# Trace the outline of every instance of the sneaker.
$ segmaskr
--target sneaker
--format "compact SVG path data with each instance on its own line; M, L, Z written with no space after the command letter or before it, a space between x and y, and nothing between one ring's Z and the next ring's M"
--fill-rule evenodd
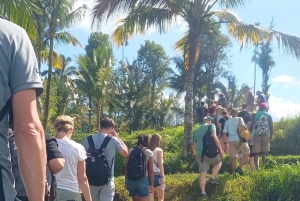
M238 167L238 169L237 167L235 171L239 173L240 175L244 175L244 173L241 167Z
M206 182L213 184L218 184L217 180L215 178L211 178Z
M205 193L202 193L201 192L200 197L206 197L209 196Z

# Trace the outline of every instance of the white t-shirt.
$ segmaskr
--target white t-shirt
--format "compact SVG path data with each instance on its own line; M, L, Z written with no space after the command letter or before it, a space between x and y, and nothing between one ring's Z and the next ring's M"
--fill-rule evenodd
M153 152L153 162L154 160L153 168L154 172L160 172L159 168L157 167L158 165L157 152L160 151L162 152L162 158L163 156L163 150L161 148L157 147Z
M57 139L58 147L59 151L61 152L65 159L65 163L64 167L60 172L55 175L56 176L57 184L57 188L74 192L79 193L79 187L77 173L77 166L79 161L83 161L87 158L85 149L82 145L72 140L65 140Z

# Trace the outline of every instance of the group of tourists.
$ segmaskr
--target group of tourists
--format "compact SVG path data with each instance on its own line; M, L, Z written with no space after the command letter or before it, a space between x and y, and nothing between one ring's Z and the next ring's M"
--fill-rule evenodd
M215 103L214 101L209 101L208 108L205 107L205 103L203 101L197 110L198 114L201 119L200 123L204 123L194 132L194 149L196 152L200 172L199 181L202 196L207 196L205 191L206 175L210 165L213 165L211 177L208 181L210 183L217 183L216 177L222 165L222 159L224 154L228 154L231 160L231 166L233 175L239 174L244 175L243 167L250 156L250 168L252 171L259 168L259 161L258 157L262 156L263 163L266 163L266 155L270 150L270 145L273 133L273 123L271 115L267 112L269 107L267 101L266 96L260 91L257 92L256 105L255 102L255 97L247 85L244 92L247 98L247 104L243 104L241 109L229 108L223 94L219 95L220 99ZM239 166L236 168L237 158L239 161Z
M37 109L37 97L43 93L43 86L40 76L39 68L34 50L30 40L24 29L8 21L0 16L0 90L1 94L0 99L0 201L50 201L75 201L82 200L80 193L81 191L86 201L113 201L115 190L114 177L115 155L116 151L126 158L125 170L126 180L126 186L133 201L154 200L155 191L160 201L164 200L165 179L163 165L163 151L160 147L162 139L157 133L150 137L145 134L138 137L136 146L129 150L114 130L114 121L109 118L102 119L100 123L101 129L95 134L84 139L83 145L71 140L74 129L74 120L69 116L62 115L56 118L54 126L57 138L52 138L49 134L44 132Z

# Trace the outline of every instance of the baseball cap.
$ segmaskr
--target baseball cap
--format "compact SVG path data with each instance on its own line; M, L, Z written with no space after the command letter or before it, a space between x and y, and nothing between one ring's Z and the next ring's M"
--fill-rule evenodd
M210 122L211 118L210 116L207 116L202 119L204 120L209 120Z
M258 95L262 93L259 89L256 93L256 95Z
M258 106L261 108L267 108L268 106L268 104L266 103L262 103Z

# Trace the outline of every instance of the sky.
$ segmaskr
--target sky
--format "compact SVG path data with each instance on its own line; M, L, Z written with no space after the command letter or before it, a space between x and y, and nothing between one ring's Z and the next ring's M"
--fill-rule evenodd
M270 75L270 80L271 86L269 91L270 95L270 113L276 121L283 117L292 116L300 113L300 62L296 59L286 55L284 51L280 50L275 40L272 44L274 50L273 57L276 64ZM256 22L260 22L261 26L269 27L272 17L274 20L275 30L279 31L300 37L300 29L298 25L300 18L299 12L300 4L300 0L287 0L283 1L265 0L261 1L257 0L252 0L245 6L235 11L244 22L251 24ZM136 58L137 52L141 45L146 40L153 41L163 46L166 52L169 57L180 56L180 53L173 48L175 41L181 38L187 27L182 20L178 19L176 23L170 31L161 35L153 29L144 35L138 35L131 39L125 49L125 58L131 61ZM230 52L232 65L230 69L237 77L239 85L246 83L252 88L254 84L254 65L251 61L254 49L252 45L240 50L240 45L231 37L233 45ZM87 43L88 36L94 31L100 31L104 33L111 34L115 27L117 20L124 16L120 14L103 25L98 29L91 29L91 20L88 12L84 19L76 24L69 30L73 35L77 37L84 47ZM75 55L84 54L84 48L68 46L55 46L55 50L60 53L75 59ZM256 90L261 88L262 74L259 68L257 69ZM115 56L117 60L122 60L122 48L118 48L114 45ZM91 0L77 0L76 6L86 4L90 8L93 3ZM228 34L226 27L222 27L222 33Z

